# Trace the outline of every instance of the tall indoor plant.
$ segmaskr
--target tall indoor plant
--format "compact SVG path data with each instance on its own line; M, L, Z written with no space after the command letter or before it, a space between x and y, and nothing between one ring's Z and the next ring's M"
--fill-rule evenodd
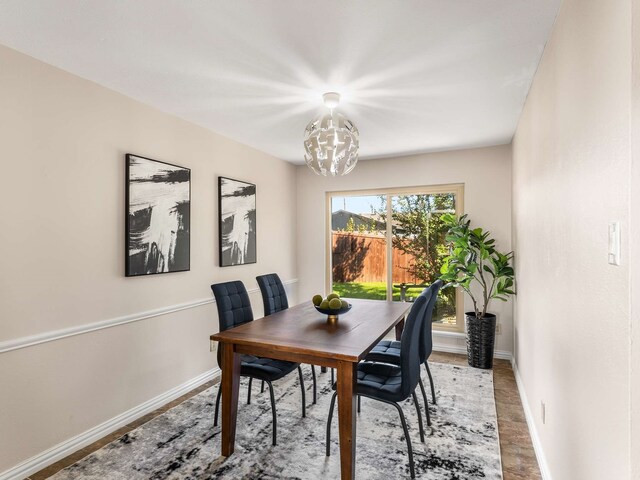
M506 301L509 295L514 295L514 271L511 265L513 252L502 254L495 249L495 240L490 237L490 233L480 228L471 228L467 215L457 217L451 214L445 214L442 218L448 230L445 240L451 244L451 254L445 258L441 270L441 279L453 286L460 287L468 294L472 301L474 310L466 314L468 362L473 367L492 368L495 338L496 316L487 311L492 299ZM472 291L473 283L478 283L480 289Z

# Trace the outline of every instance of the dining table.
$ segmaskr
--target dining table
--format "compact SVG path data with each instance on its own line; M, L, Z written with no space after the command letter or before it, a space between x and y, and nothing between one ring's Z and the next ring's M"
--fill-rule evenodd
M355 478L356 398L357 366L375 345L394 329L396 338L400 339L406 314L411 307L410 303L374 300L350 299L351 310L335 319L318 312L310 300L273 314L212 335L210 339L217 342L221 351L222 377L221 456L228 457L234 453L240 379L241 355L246 354L337 369L337 384L341 475L342 480Z

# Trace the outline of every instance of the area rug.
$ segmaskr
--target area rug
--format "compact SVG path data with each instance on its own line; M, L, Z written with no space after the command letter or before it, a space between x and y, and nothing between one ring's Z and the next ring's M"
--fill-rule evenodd
M258 381L254 383L251 405L246 404L247 380L242 379L235 454L227 459L220 458L220 428L213 426L214 404L218 386L211 387L54 475L54 480L77 479L252 479L338 479L340 475L339 450L336 415L333 422L330 458L325 456L325 430L332 390L328 373L318 375L318 404L312 405L310 366L303 365L307 390L307 418L301 418L300 391L297 374L274 383L278 420L278 446L271 446L271 416L268 390L261 394ZM415 409L410 400L403 403L414 451L417 478L439 480L502 479L492 371L434 363L431 367L437 390L438 405L430 405L432 427L427 429L425 443L421 443ZM407 448L397 412L392 406L362 398L362 412L357 416L356 479L393 479L409 477ZM429 385L426 373L421 368L427 390Z

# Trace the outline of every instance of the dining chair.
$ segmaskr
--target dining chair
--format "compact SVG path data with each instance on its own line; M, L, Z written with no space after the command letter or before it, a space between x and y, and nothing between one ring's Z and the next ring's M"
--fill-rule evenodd
M428 359L432 352L433 347L432 334L432 322L433 310L437 300L439 290L443 287L443 283L440 279L422 291L418 298L423 297L427 298L427 307L425 311L425 317L420 334L421 339L420 346L420 363L424 364L429 378L433 403L437 404L433 378L428 363ZM365 361L385 363L396 365L400 364L401 341L383 340L376 345L365 358ZM427 398L424 386L421 378L419 378L419 384L425 405L427 423L430 427L431 422Z
M265 316L287 309L289 307L288 302L287 295L282 282L276 273L257 276L256 280L261 291ZM311 365L312 378L313 384L313 404L316 404L317 396L317 390L315 366ZM261 387L261 393L264 389L264 381Z
M305 390L302 372L298 363L242 354L241 361L240 376L248 377L250 382L254 378L265 381L269 388L273 421L272 436L272 444L276 446L277 434L277 421L274 391L272 382L280 379L292 372L297 368L299 376L302 396L302 418L306 417L306 411ZM210 285L216 301L221 332L237 326L253 321L253 314L247 290L241 281L233 281ZM222 389L219 387L215 405L214 426L217 426L219 406ZM221 352L218 348L218 363L221 364Z
M357 367L357 382L355 391L357 395L393 405L399 414L407 445L411 478L415 478L415 472L412 447L405 416L399 403L411 396L415 405L419 423L421 441L424 442L424 430L420 410L415 392L420 374L420 333L428 302L425 296L420 296L414 302L406 320L401 338L400 359L399 366L386 363L360 362ZM330 456L331 423L337 394L337 390L332 396L327 424L326 441L326 456ZM332 387L336 390L336 383Z

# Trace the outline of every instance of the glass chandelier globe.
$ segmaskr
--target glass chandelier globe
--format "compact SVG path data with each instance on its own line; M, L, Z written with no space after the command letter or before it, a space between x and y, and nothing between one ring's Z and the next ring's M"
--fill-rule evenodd
M354 168L358 160L359 140L359 132L354 123L343 115L335 111L335 107L339 104L340 96L337 92L327 92L323 96L325 106L329 107L329 112L311 121L306 127L304 137L305 161L308 167L316 174L326 176L346 175Z

